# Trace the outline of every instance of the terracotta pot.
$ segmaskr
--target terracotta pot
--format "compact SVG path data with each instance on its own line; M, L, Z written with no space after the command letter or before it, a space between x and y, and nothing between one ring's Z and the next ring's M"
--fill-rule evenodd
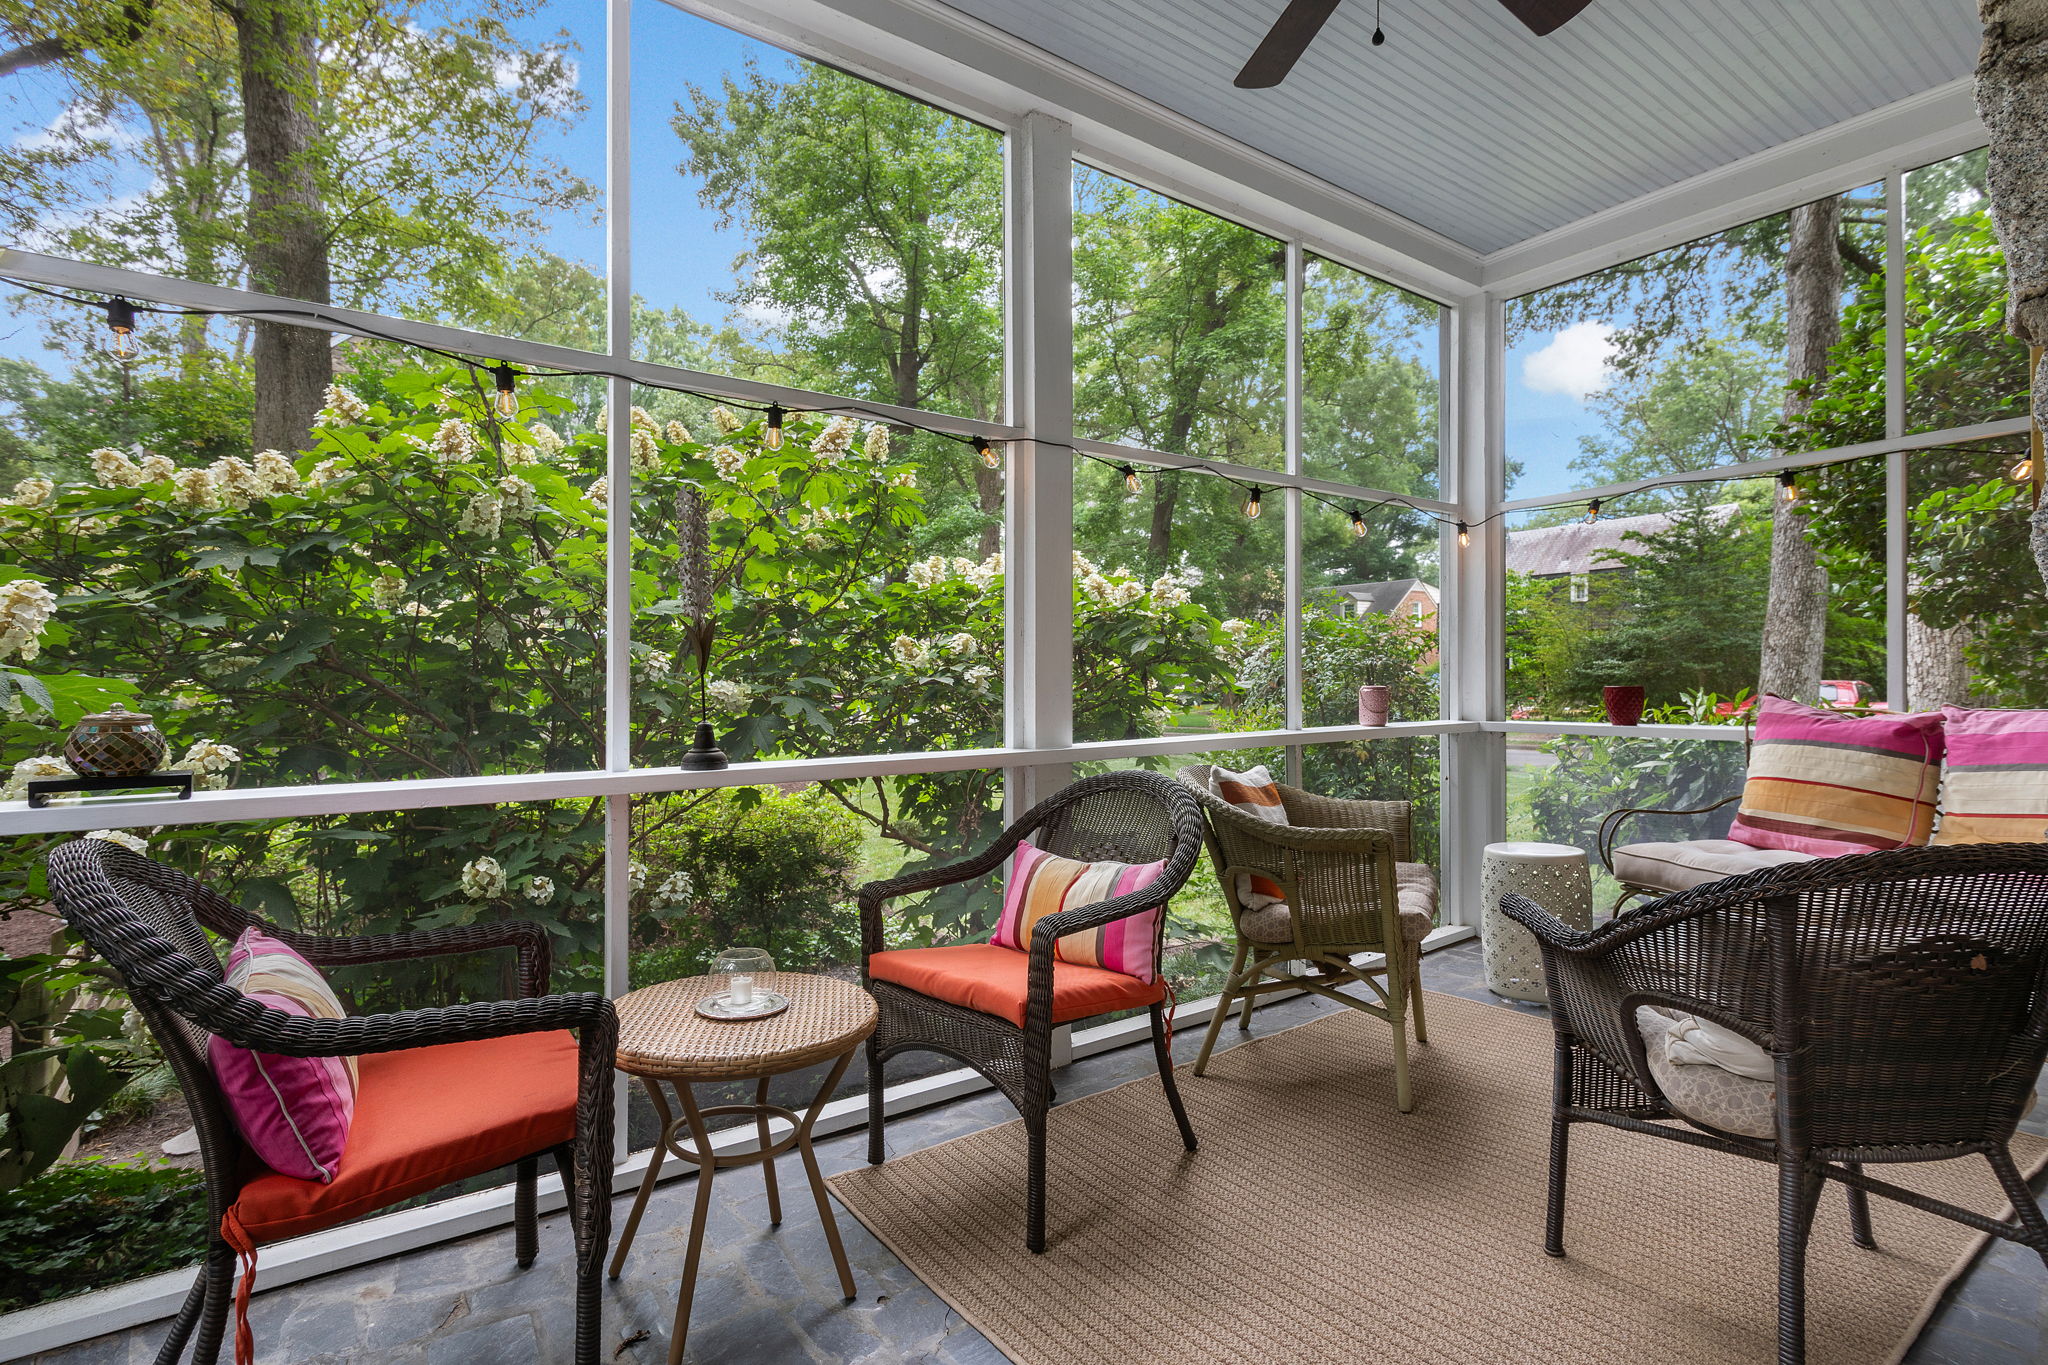
M1640 723L1645 703L1645 688L1638 685L1608 686L1603 688L1603 702L1608 722L1617 726L1634 726Z
M1359 688L1358 699L1358 723L1362 726L1380 727L1387 723L1390 706L1390 687L1382 685L1364 685Z

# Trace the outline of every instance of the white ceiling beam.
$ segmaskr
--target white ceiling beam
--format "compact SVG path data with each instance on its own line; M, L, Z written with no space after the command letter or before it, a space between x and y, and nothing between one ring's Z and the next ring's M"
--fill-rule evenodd
M1882 181L1891 170L1915 168L1981 146L1986 142L1967 78L1922 92L1589 216L1486 256L1482 276L1487 290L1511 298L1833 194Z

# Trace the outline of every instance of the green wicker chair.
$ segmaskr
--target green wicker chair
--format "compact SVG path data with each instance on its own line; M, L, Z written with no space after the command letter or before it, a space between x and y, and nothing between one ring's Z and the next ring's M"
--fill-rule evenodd
M1211 767L1202 764L1181 769L1177 776L1197 794L1207 820L1207 846L1236 930L1235 956L1216 1011L1193 1069L1200 1077L1234 1003L1243 1001L1239 1028L1249 1032L1253 1002L1259 996L1299 988L1386 1020L1393 1026L1396 1099L1402 1113L1413 1109L1407 1050L1407 1020L1412 1010L1415 1041L1428 1043L1420 979L1420 945L1434 921L1438 888L1432 870L1411 860L1412 803L1404 800L1370 801L1329 798L1278 783L1289 825L1268 823L1224 803L1209 791ZM1283 887L1285 904L1249 910L1239 898L1239 877L1257 873ZM1320 968L1314 975L1294 975L1286 969L1297 960ZM1337 988L1357 982L1370 988L1368 999L1344 993ZM1354 956L1380 953L1378 965L1354 966Z

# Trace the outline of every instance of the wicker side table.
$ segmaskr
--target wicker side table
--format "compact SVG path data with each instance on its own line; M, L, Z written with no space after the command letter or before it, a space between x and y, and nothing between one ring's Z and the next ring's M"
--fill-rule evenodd
M806 973L759 973L756 985L787 995L791 1006L779 1015L751 1021L716 1021L695 1013L696 1001L725 989L724 975L686 978L636 990L618 1000L617 1069L641 1079L662 1122L662 1132L610 1266L611 1278L618 1278L667 1153L698 1167L698 1184L668 1358L671 1365L682 1361L715 1172L758 1163L763 1166L771 1225L780 1224L781 1212L774 1157L795 1147L802 1158L846 1298L855 1297L854 1282L811 1143L811 1128L856 1050L877 1026L877 1006L859 984ZM836 1058L830 1072L803 1114L769 1103L770 1078ZM706 1118L725 1114L750 1115L756 1120L760 1146L755 1152L722 1156L714 1151ZM693 1082L758 1080L755 1102L699 1107L693 1092ZM787 1121L793 1131L771 1142L770 1119ZM663 1092L664 1083L674 1092L683 1113L677 1119Z
M1488 845L1483 853L1481 930L1486 984L1493 993L1516 1000L1548 1003L1548 992L1539 948L1533 934L1500 912L1501 897L1516 892L1544 907L1563 922L1581 930L1591 928L1592 908L1590 873L1585 852L1575 846L1530 842L1505 842Z

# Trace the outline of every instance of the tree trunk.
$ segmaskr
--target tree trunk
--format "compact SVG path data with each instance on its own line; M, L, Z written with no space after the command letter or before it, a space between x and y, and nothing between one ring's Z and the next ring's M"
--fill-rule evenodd
M1970 681L1965 650L1975 634L1967 622L1944 630L1926 625L1916 613L1908 613L1906 635L1907 661L1907 697L1891 699L1895 710L1931 711L1946 705L1967 706Z
M1183 474L1162 472L1153 479L1153 497L1148 535L1148 562L1156 573L1165 573L1173 567L1173 525Z
M985 560L1001 548L1003 539L1002 514L1005 490L1005 474L1003 468L989 469L977 459L972 466L978 507L985 516L994 518L984 524L979 541L979 556Z
M1817 700L1825 638L1829 584L1813 543L1805 534L1806 503L1775 502L1768 595L1757 690L1808 701ZM1788 384L1826 377L1830 349L1839 339L1844 270L1837 245L1840 223L1840 202L1832 198L1792 210L1786 270ZM1788 420L1803 415L1812 402L1811 393L1789 387L1783 409Z
M307 0L245 0L231 9L238 40L248 178L249 276L252 289L316 303L330 302L330 271L323 200L316 171L318 76L316 18ZM333 374L327 337L321 330L259 321L254 328L255 401L252 429L253 448L297 451L310 445L309 427Z
M1995 225L2004 251L2011 292L2007 326L2014 336L2032 345L2048 345L2048 0L1980 0L1979 9L1985 32L1976 75L1976 102L1989 136L1988 181Z

